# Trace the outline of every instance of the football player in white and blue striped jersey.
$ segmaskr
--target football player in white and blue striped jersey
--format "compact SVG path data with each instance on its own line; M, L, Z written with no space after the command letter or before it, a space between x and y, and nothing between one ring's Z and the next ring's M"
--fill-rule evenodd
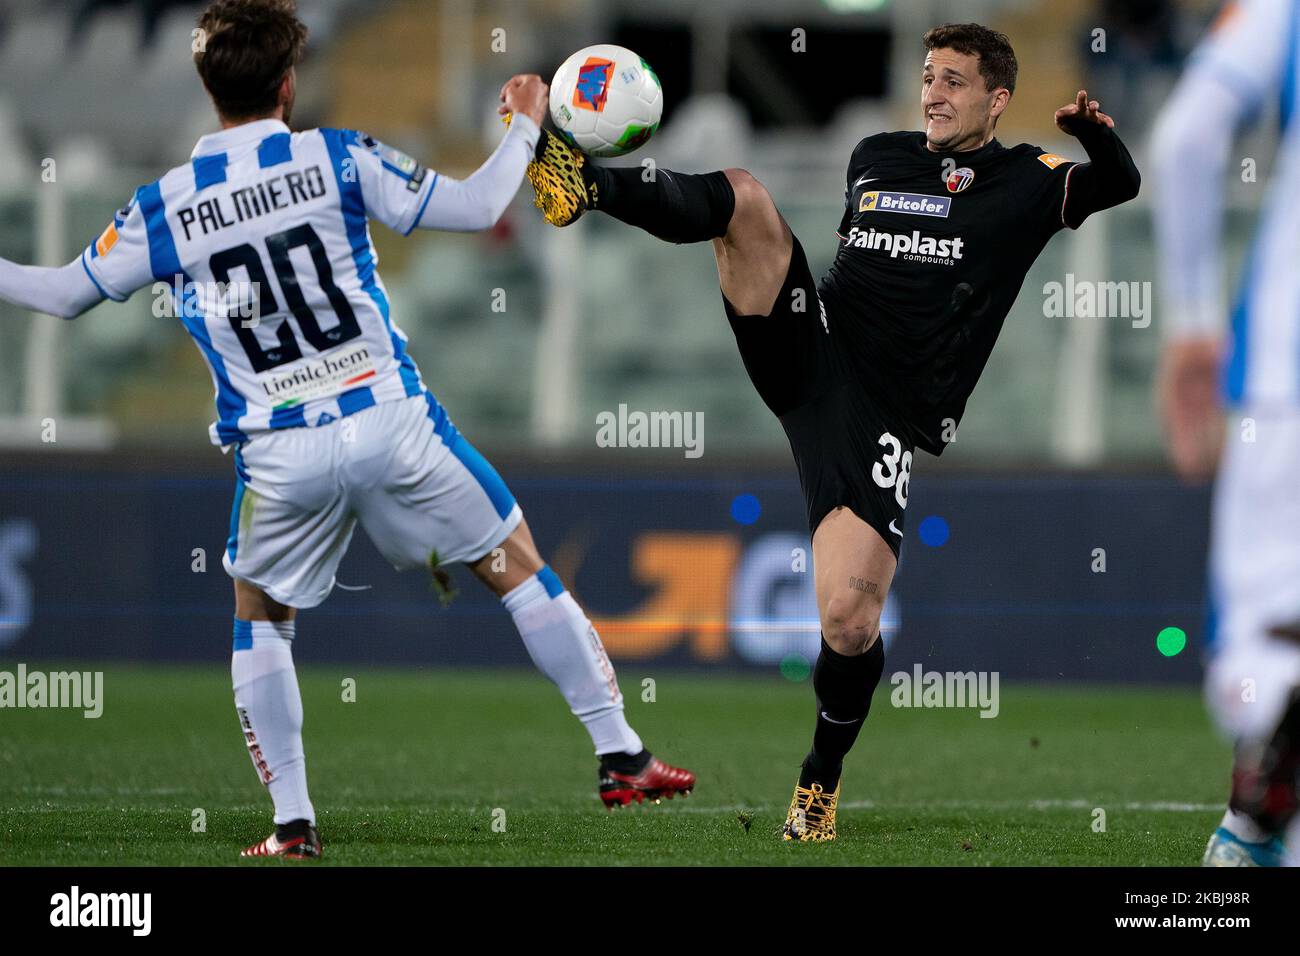
M394 322L369 231L373 219L407 235L417 228L466 231L492 227L513 198L535 149L549 93L539 76L515 76L502 88L500 109L510 126L492 156L465 181L442 175L359 132L332 128L293 132L288 125L306 32L290 0L216 0L197 21L205 41L195 61L223 128L199 140L191 160L141 188L78 259L62 268L27 267L0 260L0 296L33 310L71 318L105 299L121 301L145 286L164 296L203 354L215 383L217 417L210 429L212 442L233 453L238 480L224 565L236 584L232 673L238 717L252 761L275 806L276 833L244 851L245 855L319 856L320 844L306 782L301 703L292 657L296 613L325 600L357 523L398 569L466 563L510 611L534 662L555 683L591 735L599 759L599 792L608 807L691 791L696 778L651 756L626 720L614 670L588 618L537 552L519 506L500 476L460 433L423 381Z
M1227 4L1195 54L1154 130L1156 224L1161 260L1166 340L1158 387L1174 467L1187 478L1209 477L1223 449L1214 496L1210 575L1210 619L1206 692L1211 711L1238 748L1230 804L1204 855L1206 865L1300 865L1300 472L1300 198L1292 173L1300 146L1300 0L1243 0ZM1270 183L1251 187L1263 191L1260 220L1235 305L1227 309L1223 293L1222 220L1229 176L1252 169L1256 158L1230 158L1236 133L1261 115L1277 116L1279 140ZM1232 409L1225 431L1221 407Z

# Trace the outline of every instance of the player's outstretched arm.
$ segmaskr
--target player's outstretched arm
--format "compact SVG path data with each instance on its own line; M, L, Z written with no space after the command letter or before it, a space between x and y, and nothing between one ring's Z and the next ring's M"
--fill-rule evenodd
M0 298L25 309L62 318L74 318L103 300L104 296L89 276L80 258L62 267L23 266L0 258Z
M1086 91L1080 90L1074 102L1056 111L1054 119L1058 128L1078 139L1089 157L1089 162L1076 165L1069 170L1066 197L1062 215L1066 225L1076 229L1091 213L1113 207L1136 197L1140 187L1141 177L1129 153L1114 131L1114 119L1100 111L1097 100L1089 100Z
M519 75L511 78L501 89L499 114L510 116L510 127L494 152L480 168L463 181L444 176L438 177L429 201L416 224L418 228L451 231L475 231L489 228L497 222L521 185L528 162L532 160L548 101L548 87L538 75Z

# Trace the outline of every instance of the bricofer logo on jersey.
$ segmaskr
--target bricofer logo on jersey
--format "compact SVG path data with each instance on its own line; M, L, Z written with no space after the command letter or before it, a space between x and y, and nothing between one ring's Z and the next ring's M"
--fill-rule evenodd
M908 214L947 218L950 210L952 201L951 197L897 192L869 191L862 194L857 211Z
M865 230L855 226L850 229L844 240L846 247L859 248L887 252L891 258L901 258L907 261L930 264L953 265L962 258L964 240L960 237L937 239L931 236L923 236L917 229L908 234L888 232L871 227Z

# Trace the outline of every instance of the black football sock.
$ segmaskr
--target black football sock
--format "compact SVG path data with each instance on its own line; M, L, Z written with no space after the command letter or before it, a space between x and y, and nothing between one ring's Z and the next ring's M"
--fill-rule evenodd
M584 175L594 187L593 208L645 230L658 238L675 243L699 242L723 236L734 213L735 203L734 191L725 173L719 171L705 174L686 174L660 169L654 170L651 182L642 178L649 173L641 167L600 167L588 162L583 168Z
M296 838L305 838L310 834L311 824L305 819L299 819L276 825L276 837L281 840L286 840Z
M804 761L800 777L800 786L809 787L814 781L830 792L837 786L844 757L853 746L869 712L872 695L882 676L884 663L883 639L879 637L862 655L846 656L834 651L822 638L821 651L813 671L813 685L817 700L817 716L812 750Z
M602 768L621 774L634 775L641 773L649 764L652 756L648 750L643 749L637 754L618 753L602 754L600 758Z

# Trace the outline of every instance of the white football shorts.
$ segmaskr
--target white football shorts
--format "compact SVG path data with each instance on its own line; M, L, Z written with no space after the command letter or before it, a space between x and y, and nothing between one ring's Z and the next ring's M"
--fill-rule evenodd
M444 564L479 560L504 541L523 519L514 497L492 466L457 430L434 397L426 392L417 396L381 403L326 425L285 429L256 435L236 449L237 483L224 565L230 576L254 584L280 603L297 608L317 607L331 593L337 570L358 521L379 550L398 570L429 565L431 557Z
M1223 457L1214 494L1210 572L1211 594L1210 661L1205 692L1211 709L1223 730L1234 739L1258 740L1272 733L1293 689L1300 684L1300 643L1272 634L1276 628L1295 629L1300 623L1300 411L1238 410L1230 414Z

